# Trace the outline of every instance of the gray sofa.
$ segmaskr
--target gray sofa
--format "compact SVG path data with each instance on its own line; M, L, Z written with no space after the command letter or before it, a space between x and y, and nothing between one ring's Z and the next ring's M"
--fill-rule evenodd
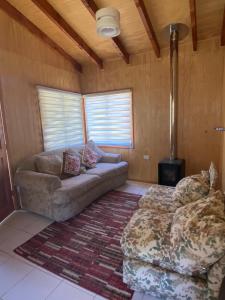
M94 169L88 169L86 173L73 177L62 180L57 176L36 172L35 161L38 155L52 155L56 154L62 157L63 153L66 149L61 149L59 150L44 152L33 156L22 163L17 170L15 177L15 183L22 208L50 218L59 222L67 220L80 212L93 201L103 194L118 187L126 182L128 173L128 166L127 162L121 161L121 155L119 154L105 153ZM74 147L73 150L80 150Z

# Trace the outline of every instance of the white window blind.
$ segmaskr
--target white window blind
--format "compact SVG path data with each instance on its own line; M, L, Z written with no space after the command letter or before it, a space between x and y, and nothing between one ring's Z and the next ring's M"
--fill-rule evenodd
M84 96L85 102L86 125L87 133L87 138L95 141L97 145L108 146L119 146L132 147L132 94L131 90L123 90L117 91L104 93L90 94Z
M82 107L82 97L80 94L56 90L43 87L38 87L42 125L44 144L44 149L49 150L81 144L83 143L83 130Z

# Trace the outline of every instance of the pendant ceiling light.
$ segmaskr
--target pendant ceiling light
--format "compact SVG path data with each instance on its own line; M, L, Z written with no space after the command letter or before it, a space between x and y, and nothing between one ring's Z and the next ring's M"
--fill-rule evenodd
M108 8L103 8L98 10L96 13L97 33L99 36L107 38L111 38L119 35L120 33L120 14L118 10L114 8L110 7L106 7Z

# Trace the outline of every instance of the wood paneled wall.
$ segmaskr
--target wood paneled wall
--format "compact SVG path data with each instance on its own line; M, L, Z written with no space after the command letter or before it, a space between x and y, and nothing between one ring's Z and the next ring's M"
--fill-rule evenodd
M220 133L221 139L221 158L220 156L221 162L221 169L222 177L221 175L222 187L225 192L225 132L218 132L219 135ZM222 121L221 126L224 127L225 127L225 56L224 59L224 65L223 82L223 96L221 109L222 113Z
M0 75L3 97L4 112L7 130L7 136L9 153L11 166L14 169L21 160L30 155L40 152L43 148L40 119L38 100L35 85L42 85L74 91L80 91L80 87L79 76L76 72L73 66L60 55L39 39L35 37L22 26L17 23L0 11Z
M81 87L83 93L95 92L114 89L133 88L134 116L135 149L125 150L119 150L129 162L129 178L149 182L157 182L157 167L158 161L168 156L169 152L169 56L168 49L164 49L160 59L156 59L153 52L144 53L132 56L130 65L123 64L119 61L112 61L105 64L105 70L99 70L93 66L86 66L81 77ZM206 41L199 42L198 52L192 52L192 44L181 45L179 55L179 83L178 124L178 157L186 159L186 174L193 174L208 168L211 160L215 162L221 173L221 134L212 129L222 123L222 111L221 111L223 95L224 48L220 47L218 38ZM150 160L144 160L143 154L150 154ZM118 152L117 148L112 151Z
M129 162L129 178L142 181L157 182L157 167L158 161L169 155L169 56L168 49L163 50L161 59L156 59L153 52L144 53L132 56L130 65L125 64L118 60L105 63L105 70L100 70L93 65L85 65L83 75L79 76L72 65L57 53L31 34L27 30L0 11L0 79L2 87L4 112L7 128L8 146L11 164L14 170L21 160L28 156L41 151L43 147L38 100L35 85L42 85L74 91L80 91L84 93L126 88L133 88L134 116L135 148L128 150L111 149L115 152L120 151ZM210 161L214 161L219 169L225 168L225 135L214 131L213 128L225 124L225 107L223 115L222 109L223 101L225 101L224 60L224 48L219 46L219 40L214 39L200 42L198 51L194 53L190 44L180 46L179 88L178 149L179 157L186 160L188 174L199 172L202 168L208 168ZM144 160L143 154L150 154L150 160ZM225 175L222 179L225 188Z

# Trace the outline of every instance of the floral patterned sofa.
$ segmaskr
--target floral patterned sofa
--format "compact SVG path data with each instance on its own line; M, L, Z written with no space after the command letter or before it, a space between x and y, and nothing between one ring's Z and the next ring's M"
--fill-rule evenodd
M204 171L200 174L184 178L177 184L176 188L154 185L149 190L139 201L139 208L134 214L124 230L121 240L122 250L124 254L123 273L123 281L136 291L144 291L161 299L169 299L178 300L182 299L191 300L218 299L219 290L225 273L225 229L224 196L221 191L214 190L217 174L213 164L208 171Z

